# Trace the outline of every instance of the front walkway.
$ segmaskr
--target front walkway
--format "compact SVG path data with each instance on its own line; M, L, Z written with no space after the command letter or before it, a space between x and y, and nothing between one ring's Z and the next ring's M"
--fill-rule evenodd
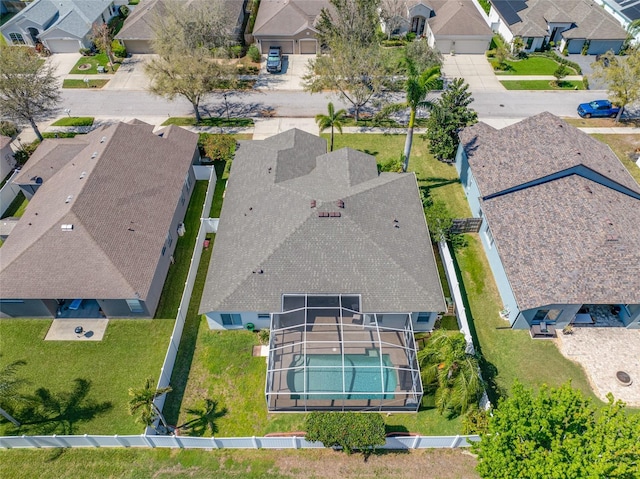
M557 343L562 354L569 359L579 363L585 371L596 396L605 402L607 393L612 392L615 398L622 400L630 406L640 407L640 330L632 330L624 328L591 328L579 327L570 335L558 335ZM634 382L629 386L622 386L616 379L617 371L626 371Z

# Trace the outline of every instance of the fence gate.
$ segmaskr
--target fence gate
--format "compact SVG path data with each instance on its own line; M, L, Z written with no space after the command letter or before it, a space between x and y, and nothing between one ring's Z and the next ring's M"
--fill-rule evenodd
M482 224L482 218L463 218L459 219L454 219L452 227L450 229L450 233L454 234L471 233L478 233Z

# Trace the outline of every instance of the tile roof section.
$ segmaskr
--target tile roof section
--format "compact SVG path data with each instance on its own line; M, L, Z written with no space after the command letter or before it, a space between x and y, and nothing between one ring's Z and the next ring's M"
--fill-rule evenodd
M442 311L445 305L414 174L378 173L374 158L350 149L326 154L326 141L299 130L291 130L266 140L241 142L231 171L200 311L248 311L271 312L280 310L282 293L361 293L364 311L388 312L409 311ZM291 174L285 178L276 179L282 150L294 150L288 154L304 165ZM339 217L321 217L319 212L340 213Z
M185 177L192 163L197 146L197 135L174 126L166 128L162 137L151 133L149 126L118 123L86 137L88 145L42 184L30 202L23 216L3 246L0 258L0 296L8 298L133 298L137 295L144 300L149 290L173 215L180 198ZM73 231L62 231L61 224L73 224Z
M464 129L459 136L466 151L482 196L488 196L510 188L581 164L635 191L640 191L640 187L606 144L600 142L548 112L544 112L499 130L495 130L481 123ZM540 140L546 137L547 141Z

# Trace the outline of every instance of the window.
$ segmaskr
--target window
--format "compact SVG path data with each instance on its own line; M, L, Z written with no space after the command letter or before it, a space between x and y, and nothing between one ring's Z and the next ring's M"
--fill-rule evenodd
M419 323L424 322L428 322L430 318L430 314L426 312L419 312L417 318L417 322Z
M190 173L187 173L184 184L184 186L188 192L189 188L190 190L191 184L191 180L189 174Z
M183 193L181 196L181 204L184 205L185 201L185 197Z
M528 50L530 50L532 46L534 39L533 37L527 37L526 40L526 47L524 47Z
M485 235L489 245L489 247L492 247L494 244L494 239L490 229L488 225L487 228L485 232Z
M163 246L162 251L162 256L164 256L166 251L166 246L167 245Z
M225 326L238 325L242 326L242 322L241 315L239 314L221 314L222 324Z
M144 312L144 308L142 307L141 302L137 299L127 299L126 301L129 308L132 313L142 313Z
M561 315L562 311L561 309L549 309L551 310L543 309L538 309L533 319L534 322L546 321L551 322L555 322L560 315Z
M173 241L172 237L170 233L168 233L166 243L167 241L167 246L171 247L170 246L172 245L172 241Z
M19 44L25 44L22 34L18 33L10 33L10 38L12 42L14 45Z
M258 320L264 320L269 321L270 319L270 314L266 313L262 313L258 314Z

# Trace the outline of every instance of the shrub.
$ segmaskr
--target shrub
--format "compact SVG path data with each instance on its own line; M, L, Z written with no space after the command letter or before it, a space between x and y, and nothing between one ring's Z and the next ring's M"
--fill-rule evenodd
M90 56L94 55L92 49L88 48L81 48L80 47L79 52L82 56Z
M416 33L414 32L408 32L405 37L408 42L412 42L416 37Z
M253 44L251 45L250 45L248 49L247 54L251 60L252 61L258 64L261 60L261 53L257 45Z
M266 345L269 343L270 335L270 330L268 329L260 329L258 333L258 337L261 344Z
M121 5L118 11L118 13L121 18L125 18L129 15L130 11L130 9L125 5Z
M390 47L394 47L403 46L405 43L405 41L401 39L386 39L381 42L383 46Z
M307 441L321 441L325 447L339 446L348 454L360 449L364 454L368 454L377 447L385 444L385 424L380 414L370 413L365 414L352 412L340 413L315 411L309 414L305 421L306 437Z
M466 435L477 434L485 434L488 430L488 415L486 411L479 409L474 409L462 418L462 433Z
M117 58L126 58L127 54L126 48L123 44L122 46L119 41L115 40L112 43L112 49L113 55Z
M235 152L236 142L235 138L231 135L225 134L210 134L206 136L203 135L201 142L201 147L205 155L215 161L232 161L234 152Z
M250 10L251 11L248 23L247 31L250 35L253 31L253 30L257 15L260 3L260 0L253 0Z
M398 159L390 159L386 161L382 162L378 164L378 170L381 172L395 172L397 173L402 172L403 165L402 156Z
M231 57L235 58L239 58L242 56L243 52L243 46L241 45L234 45L229 48L229 53Z
M39 140L35 140L35 141L31 143L23 144L21 148L15 152L14 157L18 166L20 166L25 164L29 158L37 148L40 143Z
M0 123L0 135L1 135L13 138L18 135L21 131L17 124L11 121L3 120Z

